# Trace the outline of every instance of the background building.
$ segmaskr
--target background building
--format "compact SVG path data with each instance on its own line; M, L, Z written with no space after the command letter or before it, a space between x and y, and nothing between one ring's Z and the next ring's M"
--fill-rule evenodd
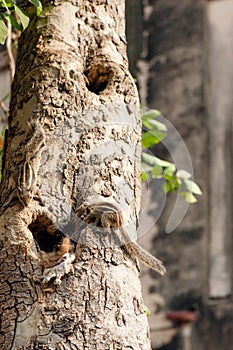
M151 311L150 321L152 332L152 341L154 349L199 349L233 349L232 256L232 128L233 102L233 0L206 1L202 0L183 0L179 1L149 0L128 0L128 30L129 52L132 73L137 79L142 103L151 108L158 108L180 133L190 153L194 171L194 180L203 188L203 195L199 198L198 203L190 206L187 214L180 225L170 235L164 232L176 199L173 195L167 198L165 207L157 222L157 226L142 238L141 242L150 248L149 241L153 242L153 250L167 264L168 276L162 279L149 270L143 270L142 277L145 302ZM190 326L168 321L164 315L169 310L195 310L197 318ZM171 134L169 143L172 153L182 159L182 148ZM155 187L147 214L149 218L154 215L154 202L160 200ZM154 151L167 157L168 153L158 147Z
M176 195L170 195L166 200L165 207L157 219L156 204L160 202L160 193L159 186L151 184L148 193L147 210L142 213L145 221L157 222L147 233L141 237L140 243L164 261L168 270L167 277L161 278L153 272L142 267L142 279L145 303L151 312L150 320L153 348L163 350L178 350L233 349L232 253L232 125L233 101L233 0L217 0L213 1L195 0L127 0L127 31L131 72L137 80L142 103L151 108L158 108L179 132L187 147L191 156L194 172L194 180L203 188L203 194L195 205L190 206L187 214L179 226L171 234L165 233L167 224L176 201ZM2 49L0 53L0 98L2 99L9 93L10 83L7 53ZM170 310L195 312L196 320L189 323L170 321L165 316ZM169 136L170 149L182 163L183 149L173 134ZM156 147L154 151L164 157L170 156L164 147ZM4 114L0 110L2 127L6 121Z

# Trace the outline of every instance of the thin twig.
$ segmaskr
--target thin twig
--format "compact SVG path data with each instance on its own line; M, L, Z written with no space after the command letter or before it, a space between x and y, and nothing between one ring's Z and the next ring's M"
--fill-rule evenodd
M4 102L0 99L0 106L6 118L8 117L8 111L7 107ZM0 119L0 124L1 122L1 117Z
M15 60L13 55L11 46L12 42L12 26L10 22L8 20L7 24L8 30L8 34L7 38L6 43L7 52L9 60L10 74L10 80L12 83L15 72ZM7 10L7 12L9 15L11 14L5 1L6 0L2 0Z
M15 72L15 60L13 55L11 46L12 40L12 26L10 22L7 23L8 31L8 35L6 43L6 46L9 59L10 73L10 77L12 83L13 79Z

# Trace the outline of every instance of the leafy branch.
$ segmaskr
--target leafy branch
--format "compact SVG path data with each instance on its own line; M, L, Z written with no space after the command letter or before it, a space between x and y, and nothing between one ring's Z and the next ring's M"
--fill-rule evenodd
M22 31L26 29L29 23L29 15L25 9L24 10L23 5L21 5L22 1L6 0L1 0L0 3L0 44L4 45L9 33L7 23L9 23L17 30ZM41 14L42 9L42 5L40 1L38 0L30 0L26 1L28 2L35 6L36 7L37 15Z
M162 114L157 110L149 110L145 112L142 109L141 113L142 121L143 126L148 130L142 134L142 144L143 148L142 157L142 176L141 174L142 181L148 180L148 177L159 179L163 178L165 182L163 186L163 189L166 193L181 190L180 195L189 203L193 203L197 202L196 195L200 195L203 193L199 187L195 182L191 180L192 175L185 170L178 170L175 164L164 160L146 152L149 148L159 143L166 137L167 131L166 125L155 119Z

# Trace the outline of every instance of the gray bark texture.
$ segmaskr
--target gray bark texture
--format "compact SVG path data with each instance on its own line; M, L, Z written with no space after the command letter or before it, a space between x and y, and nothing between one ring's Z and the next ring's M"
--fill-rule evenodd
M6 139L0 202L0 344L2 350L53 349L151 349L147 320L142 299L138 268L136 262L122 247L115 216L105 211L103 202L121 209L125 230L135 239L140 201L140 159L141 127L138 109L138 97L134 82L129 72L126 54L124 6L124 0L56 0L43 2L43 13L38 18L31 12L31 23L20 39L16 73L13 84L9 118L9 128Z

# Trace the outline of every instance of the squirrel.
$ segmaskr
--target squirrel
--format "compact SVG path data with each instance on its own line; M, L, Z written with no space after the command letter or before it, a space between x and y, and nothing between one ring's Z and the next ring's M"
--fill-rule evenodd
M40 165L41 158L41 154L42 150L45 145L45 132L39 122L35 121L36 122L31 123L33 131L33 135L32 136L25 146L24 157L22 162L20 165L19 170L17 170L16 181L16 188L10 188L5 196L3 196L3 199L0 204L0 215L10 206L14 205L17 199L20 202L23 208L27 207L32 199L35 198L41 202L40 193L37 182L37 178ZM3 170L5 166L5 159L6 145L4 149L3 162ZM8 135L8 131L6 131L5 136L5 142L7 145ZM14 178L15 171L13 175Z
M92 206L84 204L79 207L76 214L88 224L92 224L100 226L109 232L119 230L122 236L121 242L124 246L124 248L130 257L138 258L143 263L155 271L162 275L165 275L166 269L161 261L142 248L137 242L131 240L123 226L124 222L122 212L118 210L116 206L107 202L100 202L90 205ZM75 259L74 246L69 236L64 236L58 250L48 253L41 252L41 256L43 263L44 270L42 280L42 284L47 284L52 280L54 280L54 285L59 285L63 276L73 270L73 263ZM53 291L52 287L46 287L43 291Z
M139 245L136 241L132 241L123 226L124 222L122 212L118 210L114 204L107 202L100 202L89 205L83 205L79 207L77 213L87 224L90 223L95 225L99 225L108 231L115 230L119 229L122 236L121 242L124 244L124 248L129 255L129 256L138 258L142 262L153 270L161 274L161 275L165 275L166 269L161 261L152 255ZM95 218L95 222L93 223L93 218Z
M19 172L18 183L18 198L21 203L24 207L29 206L28 205L36 193L40 199L39 189L38 191L37 186L37 174L39 169L41 158L41 153L42 149L45 145L45 133L41 125L37 121L32 124L34 129L34 132L31 138L25 146L25 158L22 166Z
M69 237L68 236L64 236L62 240L60 246L59 244L58 250L47 253L46 253L42 251L40 252L41 256L41 260L43 261L43 266L45 269L51 267L53 267L61 263L64 257L67 253L73 253L74 251L74 246Z
M53 292L56 285L60 285L62 280L63 276L73 271L73 263L75 259L74 246L71 241L69 237L65 236L62 240L58 251L55 251L48 253L41 252L41 259L43 267L43 274L41 280L42 285L46 285L43 289L44 292ZM51 283L52 280L52 285Z

